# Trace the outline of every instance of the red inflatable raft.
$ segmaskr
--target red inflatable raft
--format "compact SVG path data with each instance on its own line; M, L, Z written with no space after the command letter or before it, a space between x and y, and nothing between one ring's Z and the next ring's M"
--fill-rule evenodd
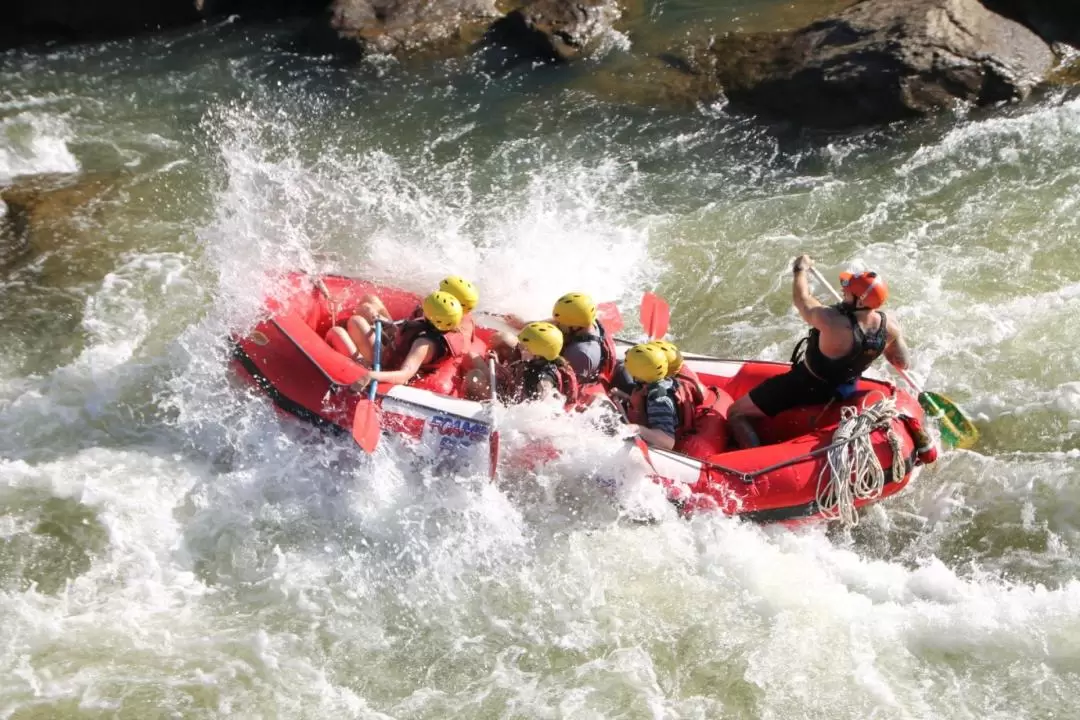
M233 363L239 374L267 393L279 410L332 430L349 432L360 395L347 388L367 372L356 362L332 349L323 339L331 326L345 322L365 294L377 294L395 321L411 316L421 300L417 295L352 278L330 276L314 279L299 272L283 276L279 291L266 301L268 316L246 335L233 337ZM408 386L380 384L376 401L379 407L382 429L420 440L452 453L455 458L467 457L492 468L491 418L488 404L461 399L461 357L442 363L436 371L416 377ZM484 355L492 330L478 328L473 341L473 352Z
M793 409L754 423L763 445L752 449L732 448L726 420L728 406L763 380L787 371L790 364L765 361L734 361L687 354L684 360L716 398L711 412L700 418L695 428L703 436L694 439L698 457L637 445L657 481L668 488L669 498L687 513L715 510L761 522L838 517L837 495L856 509L890 497L906 487L917 464L933 461L936 451L923 430L924 414L915 397L886 382L862 377L853 396L843 402ZM847 429L855 427L854 415L873 412L861 421L865 453L858 459L865 467L872 451L883 471L883 481L873 488L862 488L855 492L833 483L829 457L831 448L834 458L842 461L853 446L836 435L843 417L848 418ZM619 342L621 355L633 345ZM840 483L852 483L851 478L839 478Z
M788 363L724 360L698 355L685 355L685 362L711 391L711 411L702 415L692 442L681 441L677 447L694 455L649 448L638 440L631 451L640 454L654 480L666 488L669 498L688 514L711 510L762 522L789 521L837 515L837 497L854 509L891 497L906 486L920 461L932 461L933 451L920 427L925 418L916 398L886 382L864 378L859 383L856 394L843 403L793 409L756 424L763 446L751 449L732 449L725 416L731 403L766 378L787 371ZM395 320L410 317L421 300L417 295L352 278L329 276L317 280L295 272L282 278L280 290L265 302L268 316L246 335L233 337L233 361L240 375L267 393L280 410L327 428L349 432L359 396L347 388L367 371L333 349L323 340L330 327L345 321L366 293L378 294ZM384 431L425 441L457 459L466 458L473 468L485 467L494 475L495 445L489 404L462 399L460 358L447 360L436 371L416 377L408 386L379 386L380 421ZM831 485L830 448L834 457L848 449L848 443L837 443L837 432L857 414L880 411L884 404L891 412L865 431L863 466L872 452L884 472L880 486L845 494L850 477ZM472 351L483 356L493 328L476 326ZM623 354L633 344L618 341L618 353Z

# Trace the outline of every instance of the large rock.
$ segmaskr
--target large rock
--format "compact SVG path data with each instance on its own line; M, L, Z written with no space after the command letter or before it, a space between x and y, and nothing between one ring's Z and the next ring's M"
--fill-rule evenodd
M492 24L487 39L490 43L510 49L519 57L547 61L568 61L578 56L611 29L623 12L613 0L531 0Z
M454 54L465 50L481 38L491 21L502 15L494 0L333 0L330 10L330 27L340 39L354 42L358 52L388 54L402 56L417 52Z
M116 203L124 175L112 174L49 174L19 178L14 184L0 188L0 271L15 263L47 255L54 256L56 251L68 249L85 237L101 232L102 214L110 203ZM65 262L59 261L55 270L61 270Z
M1021 24L991 12L976 0L864 0L838 14L793 32L732 35L719 39L695 60L697 71L704 72L721 87L733 107L810 126L841 128L877 124L931 113L962 104L986 105L1025 98L1053 67L1056 57L1047 43Z
M435 55L444 56L463 55L481 44L497 48L513 59L567 60L581 54L623 14L616 0L332 0L328 35L317 30L307 33L307 41L342 52L390 54L398 57ZM642 14L642 0L621 0L623 6Z

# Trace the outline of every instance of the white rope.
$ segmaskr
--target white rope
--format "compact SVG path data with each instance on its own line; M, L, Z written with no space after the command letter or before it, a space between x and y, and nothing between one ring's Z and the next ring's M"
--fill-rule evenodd
M858 407L842 407L840 423L833 437L833 443L842 443L827 453L828 463L819 472L816 499L820 514L827 519L838 519L846 528L858 525L858 516L855 505L857 500L871 500L880 496L885 486L885 473L874 450L871 434L875 429L884 428L893 452L892 479L897 482L903 478L904 466L900 440L892 426L892 422L899 414L894 399L886 397L860 413Z

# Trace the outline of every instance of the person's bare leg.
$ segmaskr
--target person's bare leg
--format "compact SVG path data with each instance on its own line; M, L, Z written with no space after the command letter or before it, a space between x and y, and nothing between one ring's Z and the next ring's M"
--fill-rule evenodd
M386 321L391 319L388 311L384 304L378 296L368 294L362 297L354 314L361 316L372 326L377 318Z
M755 405L748 394L739 398L729 409L728 420L734 438L739 448L751 448L760 446L761 442L752 422L752 418L762 418L766 415Z
M351 340L360 356L372 363L374 354L373 343L373 335L372 328L365 318L358 315L354 315L347 321L346 326L347 335Z

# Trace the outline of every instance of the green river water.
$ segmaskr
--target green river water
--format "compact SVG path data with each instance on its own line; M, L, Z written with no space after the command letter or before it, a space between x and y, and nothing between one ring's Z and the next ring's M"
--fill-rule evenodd
M1023 106L826 139L780 135L716 106L674 111L625 104L591 90L590 76L632 58L638 41L615 36L601 57L571 66L488 72L469 59L406 67L379 59L351 68L289 49L286 28L224 25L108 44L0 55L0 177L82 170L110 188L54 240L0 277L0 718L77 718L1072 718L1080 715L1080 253L1080 99L1062 90ZM361 274L420 291L451 271L474 279L487 306L541 317L560 293L577 288L617 302L630 319L645 288L671 301L673 338L686 349L729 357L785 358L804 328L790 305L790 259L809 251L829 275L847 266L872 266L890 280L890 310L902 323L926 385L963 403L983 432L975 450L948 452L896 498L870 509L853 531L761 527L715 516L680 521L645 479L628 479L622 492L656 506L658 524L627 523L589 476L614 468L618 442L580 426L554 427L542 408L506 412L504 441L511 446L535 430L555 433L565 458L542 473L499 488L478 477L440 477L387 449L367 461L350 446L281 417L230 374L224 337L256 319L266 272L293 268ZM667 32L708 20L751 25L781 3L652 2L648 22Z

